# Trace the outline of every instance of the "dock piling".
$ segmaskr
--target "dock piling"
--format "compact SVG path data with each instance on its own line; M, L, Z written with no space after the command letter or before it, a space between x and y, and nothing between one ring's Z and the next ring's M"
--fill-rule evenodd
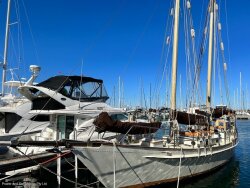
M75 155L75 179L78 179L78 162L77 155Z
M58 185L61 185L61 159L60 154L57 154L57 158L58 156L57 161L57 177Z

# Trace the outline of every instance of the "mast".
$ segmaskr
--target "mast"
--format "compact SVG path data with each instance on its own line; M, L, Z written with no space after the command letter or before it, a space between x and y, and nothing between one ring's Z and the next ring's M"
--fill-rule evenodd
M7 63L7 59L8 43L9 27L9 22L10 12L11 0L8 0L7 14L6 23L5 37L4 52L3 66L2 79L2 95L3 97L5 92L4 89L4 85L6 81L6 77Z
M166 92L165 90L166 94L166 108L170 107L168 105L168 76L166 72Z
M213 47L213 32L214 32L213 28L214 24L213 25L214 17L214 6L215 0L211 0L210 3L210 23L209 40L208 58L208 66L207 83L207 89L206 106L208 111L210 111L211 103L211 83L212 69L212 65Z
M171 95L171 110L175 110L176 108L176 78L177 70L178 52L178 42L179 24L179 14L180 0L176 0L175 3L175 9L174 26L174 33L173 46L172 63L172 78Z
M248 88L246 83L246 87L245 98L245 110L247 113L248 109L248 99L247 101L248 97Z
M119 108L124 107L124 83L125 82L121 81L121 107Z
M119 75L118 89L118 98L119 108L121 108L121 82L120 77Z
M242 112L242 82L241 71L240 74L240 109Z
M140 78L140 107L143 108L143 87L142 78Z
M236 91L234 89L234 108L236 109L237 108L236 105Z
M214 53L213 57L214 67L213 65L211 69L213 69L213 85L212 90L213 90L212 94L213 92L212 98L215 98L216 90L215 84L216 78L216 66L215 66L217 62L216 63L216 58L217 54L215 53L216 51L216 44L217 46L216 41L216 10L217 12L216 8L216 4L214 1L213 6L214 4L213 21L214 19L213 28L213 43L214 41L213 46ZM220 85L220 90L219 90L221 95L220 98L221 96L220 100L220 104L223 104L222 94L221 90L221 86Z
M149 107L151 109L152 96L151 95L151 82L150 85L150 94Z
M182 88L181 77L181 73L180 75L180 108L182 111Z
M238 91L238 87L236 91L236 96L237 106L237 110L239 110L239 102Z

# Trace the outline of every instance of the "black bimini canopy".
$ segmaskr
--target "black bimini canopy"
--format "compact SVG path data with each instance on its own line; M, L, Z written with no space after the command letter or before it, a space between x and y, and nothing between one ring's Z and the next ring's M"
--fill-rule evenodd
M37 86L44 87L53 90L57 91L63 95L70 98L74 100L78 100L82 102L88 102L95 101L104 102L109 98L103 84L103 80L93 78L89 77L79 76L67 76L62 75L58 76L52 77L36 85ZM37 89L32 92L37 92Z
M103 82L103 80L97 79L91 77L77 76L72 76L58 75L60 76L55 76L48 79L36 85L37 86L45 87L53 90L57 90L64 87L65 86L70 86L73 84L71 83L77 82L79 83L94 82L102 84Z

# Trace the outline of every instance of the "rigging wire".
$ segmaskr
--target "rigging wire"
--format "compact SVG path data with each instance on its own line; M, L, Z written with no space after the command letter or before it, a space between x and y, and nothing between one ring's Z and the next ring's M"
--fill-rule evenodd
M16 49L15 46L14 40L13 37L14 37L10 29L9 30L9 35L11 42L13 50L13 53L16 59L18 59L18 55L16 54L18 54ZM9 63L12 61L7 62Z
M132 61L134 55L138 48L140 43L144 36L146 32L146 31L150 25L153 18L155 14L158 9L159 5L159 3L156 3L154 8L147 21L144 27L142 32L138 38L135 44L135 46L132 51L128 59L128 61L125 65L121 73L121 75L125 74L127 69L129 65Z
M195 88L197 87L195 86L199 87L197 89L200 88L199 92L197 92L198 98L201 103L202 99L202 90L203 92L202 85L200 84L198 84L199 83L198 81L200 80L201 68L203 64L203 59L206 49L208 36L208 32L207 30L209 22L209 6L208 6L205 17L205 20L202 32L203 33L199 43L199 52L197 62L196 72L194 76L193 84L192 84L194 89ZM197 80L197 84L196 83Z
M223 69L224 81L224 85L226 92L226 96L228 104L228 106L232 105L230 103L229 88L227 80L226 71L226 60L224 52L224 44L222 39L221 28L217 28L218 30L218 38L220 46L220 50L222 59ZM217 22L220 23L219 16L218 14L218 18Z
M226 23L226 27L227 43L228 58L227 67L228 70L228 67L230 67L231 59L230 50L230 46L229 33L228 24L228 20L227 5L227 0L225 0L225 9ZM226 75L225 73L224 76L226 78L224 78L227 89L226 88L227 93L227 97L229 101L229 107L231 106L230 101L229 90L228 92L229 88L229 87ZM231 72L231 69L229 69L229 72Z
M189 43L188 32L188 23L187 18L188 20L186 10L187 1L183 1L184 18L184 33L185 37L184 38L185 44L185 48L186 64L186 78L187 76L186 83L186 100L188 104L190 103L189 98L190 100L190 96L189 89L190 89L189 84L192 79L191 80L191 75L190 64L191 66L190 60L191 62L190 57Z
M168 73L166 70L167 70L168 56L169 58L169 56L172 39L173 31L174 20L172 14L173 16L173 9L174 5L173 1L170 1L170 6L168 7L171 7L170 11L167 17L166 25L165 29L164 38L162 45L162 48L160 61L158 69L158 74L157 73L156 79L155 86L154 86L152 98L155 100L155 104L156 104L158 99L157 99L160 94L163 80L164 80L164 75L166 71L166 76L166 77L170 77L170 68ZM164 67L162 73L163 74L161 74L159 73L162 69L161 70L162 63L163 64ZM168 29L170 26L171 23L170 34L169 36L167 35L168 31ZM167 53L165 50L166 42L167 44ZM160 82L160 75L163 75L162 76ZM164 65L162 60L165 60L164 63L165 61ZM165 57L164 59L164 54L166 53ZM172 18L172 21L169 19ZM166 95L168 95L167 92Z
M18 49L18 60L17 58L18 65L18 69L20 68L21 60L21 35L20 37L21 31L20 33L21 27L20 17L19 8L18 1L16 0L14 2L16 13L17 21L18 25L17 40L18 45L17 43Z
M38 55L37 45L35 41L35 38L31 28L31 24L30 23L28 14L25 4L23 0L21 0L24 10L25 15L27 20L28 26L30 32L33 45L35 53L35 56L38 64L40 64L39 53Z
M201 13L199 27L198 35L198 39L202 37L200 36L204 34L202 28L202 22L203 18L202 20L204 12L205 7L204 9L205 5L205 1L203 0L202 1Z
M171 43L169 41L168 43L167 50L165 60L164 67L162 72L162 76L157 90L157 95L156 93L157 97L160 93L160 92L164 78L164 76L169 77L167 76L171 74L167 73L167 70L168 60L170 52ZM171 28L169 38L169 40L171 40L173 36L173 27L174 23L172 19L172 21ZM163 41L167 41L168 39L167 40L166 31L165 34L165 40ZM167 44L163 43L164 44L163 49L164 51L164 46ZM168 69L169 71L170 69L170 68ZM164 53L163 51L162 53ZM163 54L162 55L163 57Z
M230 46L229 33L228 24L228 20L227 5L227 0L225 0L225 12L226 20L225 18L226 22L226 28L227 42L228 57L229 58L228 61L229 59L228 65L231 61L230 50Z
M123 6L125 6L126 2L126 1L123 0L120 4L119 2L119 7L113 11L111 16L105 21L102 27L98 32L92 41L89 46L83 53L83 58L84 58L88 55L98 42L97 42L105 32L108 28L109 27L111 26L117 17L119 17L119 15L123 12L121 11Z
M221 74L220 63L219 54L218 53L214 55L216 56L217 54L217 59L215 64L217 65L218 75L219 85L220 99L220 103L223 104L224 104L223 99L222 84Z
M199 27L198 35L198 39L201 39L199 45L200 43L199 50L199 54L197 58L197 67L195 76L195 80L197 80L197 99L201 105L203 96L202 98L203 93L202 84L199 84L200 77L200 73L202 65L201 64L202 58L204 55L205 48L207 39L207 34L206 29L208 26L208 9L206 9L205 2L204 0L202 2L201 13ZM204 29L202 29L202 19L204 14L204 10L207 10L205 17L204 25ZM194 81L194 86L192 87L195 87L195 83Z
M197 76L198 72L198 62L195 38L195 33L193 20L191 12L191 2L190 0L186 0L183 2L184 12L184 25L185 37L186 57L186 73L188 78L187 81L187 89L186 87L187 92L186 99L190 105L188 106L191 106L191 104L196 104L197 100L198 88L199 84L199 80ZM194 85L192 88L192 81Z

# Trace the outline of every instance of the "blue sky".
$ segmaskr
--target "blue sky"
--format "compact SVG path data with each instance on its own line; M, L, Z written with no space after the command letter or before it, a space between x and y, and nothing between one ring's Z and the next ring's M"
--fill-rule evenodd
M18 21L15 6L19 6L21 23L22 45L18 45L17 25L11 25L11 36L8 57L9 67L19 67L17 75L28 78L30 74L28 68L30 64L38 64L43 68L37 81L41 81L51 76L60 74L73 75L83 74L104 80L109 96L113 99L113 87L118 88L118 77L120 76L124 83L124 99L126 104L140 105L140 84L142 80L148 107L149 89L150 82L153 90L158 84L157 80L161 77L163 66L161 59L162 48L167 20L173 0L66 0L20 0L16 1L12 0L11 23ZM250 7L250 0L241 0L237 3L232 0L218 1L221 18L226 59L228 64L228 79L231 97L231 104L234 103L234 91L239 90L239 72L242 72L243 87L250 83L249 75L250 43L250 21L247 15ZM183 9L181 7L178 76L182 75L182 102L185 103L186 88L185 84L186 72L183 24ZM200 20L204 18L203 12L208 0L191 0L192 12L197 38L200 25ZM6 5L7 0L2 0L0 4L0 61L2 61L3 52ZM206 77L206 58L204 58L202 77L202 94L204 100ZM165 96L165 82L163 84L159 103L164 104ZM218 92L214 99L214 104L221 103ZM177 102L180 106L180 93L178 89ZM225 13L225 2L227 9L227 26ZM16 57L20 48L21 59ZM228 44L229 45L230 57L228 53ZM229 38L229 44L227 38L227 31ZM171 60L171 52L168 60Z

